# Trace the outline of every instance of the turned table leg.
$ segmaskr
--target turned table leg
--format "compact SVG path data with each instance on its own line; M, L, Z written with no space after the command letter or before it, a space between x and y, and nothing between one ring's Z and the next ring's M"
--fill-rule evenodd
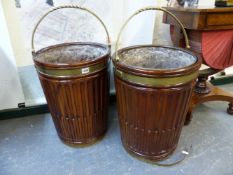
M231 103L229 103L229 107L227 109L227 113L231 115L233 115L233 102Z
M188 112L186 118L185 125L187 125L191 122L192 118L192 114L193 108L199 104L209 101L226 101L230 102L229 106L227 110L228 114L233 115L233 95L220 89L220 88L214 86L210 83L208 81L208 77L220 71L221 70L217 70L210 68L206 68L208 69L201 70L199 73L199 75L196 83L194 89L190 104Z
M206 83L207 79L208 81L208 77L207 75L205 76L200 76L198 77L198 81L196 83L194 91L195 92L199 94L207 94L211 92L210 87L209 89Z
M208 76L202 75L203 76L199 76L194 88L193 96L191 100L193 100L194 96L197 94L201 94L203 95L208 94L212 91L211 90L207 85L206 81L208 80ZM189 125L191 121L193 116L192 115L192 111L194 106L192 105L190 105L188 112L186 116L185 122L184 125ZM193 104L193 102L190 103Z
M186 117L184 124L185 125L189 125L192 119L193 115L192 116L192 111L189 109L187 114Z

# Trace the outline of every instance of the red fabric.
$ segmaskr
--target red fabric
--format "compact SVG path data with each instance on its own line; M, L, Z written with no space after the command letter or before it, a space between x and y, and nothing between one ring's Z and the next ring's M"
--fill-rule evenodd
M211 67L211 68L220 69L224 69L233 65L233 30L223 30L221 31L210 31L202 32L202 55L207 65Z

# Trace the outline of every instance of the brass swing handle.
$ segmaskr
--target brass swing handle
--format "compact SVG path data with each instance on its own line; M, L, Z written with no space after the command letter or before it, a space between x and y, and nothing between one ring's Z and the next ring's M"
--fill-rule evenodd
M35 53L34 40L35 33L39 25L46 16L52 12L53 12L60 9L67 8L75 8L86 11L93 15L93 16L97 18L104 28L106 32L107 36L108 44L110 44L110 38L109 33L105 24L104 23L95 13L88 9L80 6L78 5L60 5L62 6L58 6L51 9L42 16L36 24L33 30L32 35L31 43L32 53Z
M118 51L120 37L124 29L130 20L135 16L140 13L144 11L153 10L163 11L163 12L167 13L173 18L177 21L181 28L183 32L185 38L186 48L189 49L190 47L187 34L183 25L180 21L175 15L163 8L157 7L149 6L138 10L127 19L121 28L119 33L117 37L115 48L115 55L116 53L115 57L117 62L119 59L117 51Z

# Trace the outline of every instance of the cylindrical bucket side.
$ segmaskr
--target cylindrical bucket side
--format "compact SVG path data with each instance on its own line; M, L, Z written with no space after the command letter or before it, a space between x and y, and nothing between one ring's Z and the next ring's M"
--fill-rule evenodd
M144 11L153 10L158 10L169 14L180 26L183 32L186 43L186 48L190 48L187 34L183 25L175 15L163 8L151 7L146 7L136 11L127 19L121 28L117 38L115 52L113 57L113 61L115 68L115 83L117 98L118 114L120 125L122 142L126 150L134 155L154 161L163 159L171 154L176 147L185 118L187 111L195 79L197 78L199 68L202 61L192 54L178 48L166 47L151 45L134 46L118 50L120 37L124 29L130 20L136 15ZM174 64L167 64L169 63L176 63Z
M86 144L94 141L103 136L106 131L107 127L108 96L109 88L108 81L109 83L107 69L106 69L86 77L79 77L66 79L56 78L51 78L45 75L39 73L39 77L46 97L53 120L58 134L61 139L62 140L67 143L74 144L81 143Z
M95 13L88 9L77 5L63 5L52 8L48 11L38 20L32 33L31 45L33 58L49 108L58 134L62 141L71 144L89 144L103 136L107 129L108 95L109 97L109 80L107 66L110 53L110 47L96 43L78 42L58 44L36 51L34 45L34 38L38 27L45 18L51 13L60 9L64 9L69 8L83 10L94 16L103 26L107 35L108 45L110 42L110 36L104 23Z
M154 88L138 86L122 80L119 77L115 76L115 81L117 97L118 114L120 123L122 142L126 150L141 157L153 160L159 160L164 158L171 154L176 147L184 121L192 91L193 81L176 87L164 88Z

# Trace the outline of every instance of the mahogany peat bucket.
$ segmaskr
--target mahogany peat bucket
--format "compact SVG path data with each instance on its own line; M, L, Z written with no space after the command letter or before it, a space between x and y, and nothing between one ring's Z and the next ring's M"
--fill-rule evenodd
M118 115L121 134L121 138L124 148L131 154L144 159L154 161L158 161L166 158L174 151L177 145L185 119L194 84L201 64L201 60L188 50L174 47L151 45L141 45L129 47L117 50L119 37L116 44L116 52L112 58L114 65L115 84L116 90ZM167 12L165 9L153 7L146 7L133 14L129 19L141 12L147 10L159 10ZM189 45L186 33L185 34L187 49ZM124 24L119 34L120 35L125 26ZM171 14L174 19L178 20L175 16ZM183 32L186 31L182 26Z
M44 93L48 104L55 127L58 135L63 142L69 144L76 145L93 143L104 136L107 129L108 98L109 96L109 84L108 65L110 54L110 48L106 45L97 43L81 42L76 42L60 44L47 47L35 52L34 47L33 40L36 29L34 29L32 40L33 58ZM71 5L66 5L53 8L50 12L63 8L76 8L90 12L90 11L82 7ZM36 26L37 27L41 21L48 13L45 14ZM104 27L109 39L109 36L105 26Z

